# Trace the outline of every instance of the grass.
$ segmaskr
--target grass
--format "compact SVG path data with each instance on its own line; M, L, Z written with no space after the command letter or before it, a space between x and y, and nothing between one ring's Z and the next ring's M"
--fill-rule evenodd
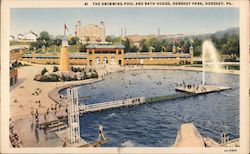
M60 52L60 48L62 47L56 45L52 45L48 47L47 50L48 52L52 52L57 51L55 52ZM78 52L78 45L69 45L68 52L71 53Z
M52 45L47 48L47 52L60 52L60 47L56 45Z
M60 52L61 47L56 45L52 45L50 46L45 50L48 52ZM78 45L69 45L69 47L68 52L71 53L78 52ZM40 48L35 51L34 52L38 53L42 53L42 49Z
M71 45L70 44L69 49L68 51L71 53L80 51L79 50L79 49L78 45Z
M14 41L10 41L10 45L12 46L13 45L30 45L32 43L30 42L24 42Z

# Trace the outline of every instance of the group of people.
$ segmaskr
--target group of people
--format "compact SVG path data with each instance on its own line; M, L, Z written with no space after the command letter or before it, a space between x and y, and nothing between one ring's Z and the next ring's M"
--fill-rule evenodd
M9 133L10 131L9 137L12 147L22 147L22 142L18 134L15 132L14 127L13 121L10 119L9 120Z
M61 104L57 105L59 104L55 103L53 108L53 104L51 104L51 111L53 111L54 109L56 115L57 112L59 108L60 109L61 108Z
M221 142L220 140L221 144L223 144L227 143L230 139L229 138L229 134L224 132L222 132L221 135Z
M38 107L40 108L44 107L41 105L41 101L39 100L34 102L37 103L38 103Z
M133 100L132 98L132 103L140 102L139 103L141 102L140 98L134 98Z
M55 115L58 110L58 106L60 110L61 106L59 103L59 107L57 103L54 104L56 105L51 104L51 108L47 108L46 113L44 115L44 120L47 121L47 118L50 112L50 110L53 111L54 109L55 113ZM38 109L33 109L35 108L31 107L31 115L33 119L35 122L36 126L38 126L39 120L39 113ZM37 102L40 103L40 101Z
M184 89L188 88L186 89L194 89L196 91L206 92L206 90L207 90L205 86L192 84L187 84L184 82L180 84L176 84L177 87L183 87Z
M38 126L39 120L39 114L38 109L36 109L34 110L31 106L31 114L34 121L35 119L36 126Z
M43 91L39 88L36 88L34 92L34 93L31 94L33 95L38 95Z

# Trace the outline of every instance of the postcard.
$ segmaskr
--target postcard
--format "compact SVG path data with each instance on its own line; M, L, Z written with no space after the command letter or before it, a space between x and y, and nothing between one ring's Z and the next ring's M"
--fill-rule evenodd
M114 1L106 0L102 1L64 0L12 0L2 2L1 17L1 153L8 153L249 153L249 147L249 21L248 16L250 4L246 1L180 1L170 0Z

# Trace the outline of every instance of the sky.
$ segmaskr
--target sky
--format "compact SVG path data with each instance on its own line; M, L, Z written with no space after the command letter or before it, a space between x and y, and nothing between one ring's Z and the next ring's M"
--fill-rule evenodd
M127 35L132 35L137 34L141 35L158 34L158 27L160 30L160 34L163 35L176 34L193 35L198 34L211 33L233 27L239 27L239 8L163 8L103 8L97 7L99 8L15 8L11 9L10 22L10 27L11 35L15 36L20 33L22 34L27 32L32 31L38 34L42 31L46 31L55 36L58 35L63 35L64 27L65 22L69 30L68 34L74 34L76 21L80 20L83 25L94 24L98 24L102 21L104 22L106 29L106 35L114 35L119 36L121 32L121 27L126 27L126 31Z

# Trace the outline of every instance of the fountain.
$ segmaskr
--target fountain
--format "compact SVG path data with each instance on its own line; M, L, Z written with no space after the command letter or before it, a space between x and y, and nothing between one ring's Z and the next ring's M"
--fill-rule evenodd
M175 89L178 91L186 92L196 94L200 94L213 92L225 90L230 89L230 87L227 87L215 85L207 85L205 81L205 71L218 72L219 72L222 70L221 66L221 62L219 62L219 57L218 53L211 40L205 40L202 45L202 83L201 85L197 85L187 84L186 83L180 84L182 86L179 86ZM209 71L208 68L211 68ZM213 77L212 80L214 79Z
M202 80L202 84L205 85L205 67L208 66L212 68L212 72L221 72L219 71L223 68L221 68L221 65L219 65L219 57L218 53L211 40L205 40L202 45L202 59L203 71L202 76L203 76Z

